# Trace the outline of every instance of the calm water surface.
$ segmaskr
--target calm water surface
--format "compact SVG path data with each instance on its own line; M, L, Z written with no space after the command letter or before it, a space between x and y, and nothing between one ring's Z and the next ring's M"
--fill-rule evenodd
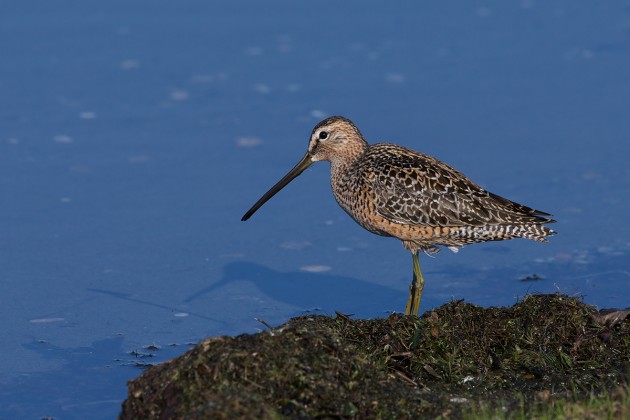
M490 191L554 214L558 233L546 246L525 240L477 245L420 259L427 279L423 311L457 298L483 305L509 305L527 293L556 291L584 296L587 302L603 307L627 306L630 289L630 228L626 221L630 199L630 114L630 6L625 0L594 3L523 1L519 2L401 3L395 10L366 2L299 4L274 2L136 1L85 2L43 1L5 3L0 19L0 151L2 318L0 377L0 418L114 418L126 393L126 381L140 374L142 366L176 356L206 336L255 332L263 327L255 317L275 325L304 312L333 313L334 309L361 317L379 317L405 308L412 259L397 240L376 237L359 228L336 204L330 191L327 162L313 166L244 224L240 216L304 154L312 126L326 116L340 114L353 119L369 141L392 141L435 156L451 164Z

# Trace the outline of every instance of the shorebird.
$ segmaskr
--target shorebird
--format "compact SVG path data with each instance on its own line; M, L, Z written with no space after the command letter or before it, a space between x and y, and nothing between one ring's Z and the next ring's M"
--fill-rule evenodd
M555 221L549 218L550 214L522 205L484 190L460 172L436 158L390 143L368 144L359 130L348 118L333 116L322 121L315 126L311 134L307 152L294 168L257 201L241 219L248 220L262 205L316 161L329 161L331 166L331 182L333 193L338 203L360 226L377 235L398 238L412 254L413 274L405 315L418 315L424 282L418 257L419 251L434 255L441 245L455 251L460 247L473 243L524 238L540 242L548 242L546 237L556 233L544 225Z

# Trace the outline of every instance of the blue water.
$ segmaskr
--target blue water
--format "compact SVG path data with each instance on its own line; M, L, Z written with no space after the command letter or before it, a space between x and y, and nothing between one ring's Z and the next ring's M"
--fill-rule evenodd
M412 259L397 240L377 237L361 229L337 206L330 191L327 162L314 165L243 224L241 215L304 154L312 127L325 116L340 114L353 119L370 142L388 140L439 157L493 192L555 215L558 234L546 245L523 240L479 245L420 259L427 281L423 301L423 311L457 298L483 305L510 305L527 293L562 291L602 307L627 307L630 288L630 227L626 221L630 199L630 6L627 1L589 2L557 1L407 2L388 7L370 2L171 2L151 0L94 2L41 0L3 3L0 24L0 229L1 304L0 418L114 418L126 393L126 381L139 375L143 366L174 357L208 335L251 333L265 328L256 318L275 325L304 312L331 313L335 310L372 318L405 308ZM543 279L522 282L535 274Z

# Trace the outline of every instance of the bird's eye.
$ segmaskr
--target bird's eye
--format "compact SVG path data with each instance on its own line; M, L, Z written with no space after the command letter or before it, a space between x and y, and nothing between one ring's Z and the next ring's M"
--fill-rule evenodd
M328 137L328 133L326 131L323 131L319 132L318 138L321 140L324 140Z

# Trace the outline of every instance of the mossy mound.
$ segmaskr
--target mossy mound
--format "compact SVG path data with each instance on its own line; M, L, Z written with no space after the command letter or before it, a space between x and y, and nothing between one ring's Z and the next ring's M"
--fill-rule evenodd
M386 319L352 320L347 317L305 316L295 318L272 331L251 335L207 339L180 357L151 368L129 383L128 399L124 402L121 418L220 418L245 417L250 418L315 417L404 418L456 414L478 405L499 404L509 411L510 407L557 399L575 398L626 384L630 368L630 317L611 326L602 324L597 310L575 298L558 294L529 296L511 308L484 308L456 301L424 314L421 318L392 315Z

